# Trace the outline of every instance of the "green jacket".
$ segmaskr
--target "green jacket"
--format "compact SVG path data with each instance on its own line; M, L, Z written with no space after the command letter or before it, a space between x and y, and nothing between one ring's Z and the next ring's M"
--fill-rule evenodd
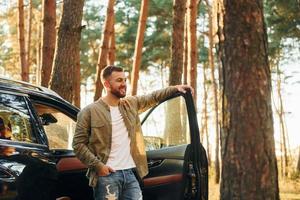
M76 127L73 142L73 148L76 155L81 162L88 166L87 176L89 177L89 185L95 187L97 183L98 177L97 173L102 166L106 164L111 150L112 131L110 111L109 106L100 99L95 102L82 109L78 114ZM148 174L148 170L147 161L142 131L139 117L139 113L144 111L155 105L160 101L176 92L178 88L172 86L153 92L147 95L137 96L131 96L121 99L118 106L128 132L131 142L130 147L132 156L136 166L138 174L141 178Z

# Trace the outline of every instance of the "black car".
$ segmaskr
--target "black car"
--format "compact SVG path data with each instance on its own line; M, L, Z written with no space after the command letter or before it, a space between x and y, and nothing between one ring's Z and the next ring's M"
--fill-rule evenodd
M87 168L75 156L72 150L72 139L76 122L76 117L79 109L67 102L54 92L48 89L23 82L13 81L8 79L0 78L0 199L4 200L21 199L31 200L36 199L54 199L65 196L73 200L86 200L93 199L92 189L88 185L88 180L85 175ZM178 93L163 101L158 105L141 115L142 125L147 151L149 174L141 182L144 200L208 200L208 169L206 153L200 142L198 124L192 94L188 93Z

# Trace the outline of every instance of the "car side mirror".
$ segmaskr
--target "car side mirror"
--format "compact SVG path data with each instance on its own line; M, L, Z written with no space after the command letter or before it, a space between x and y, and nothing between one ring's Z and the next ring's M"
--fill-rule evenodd
M41 115L40 116L40 120L41 118L42 125L48 125L54 123L58 122L57 121L57 119L50 113L45 113Z

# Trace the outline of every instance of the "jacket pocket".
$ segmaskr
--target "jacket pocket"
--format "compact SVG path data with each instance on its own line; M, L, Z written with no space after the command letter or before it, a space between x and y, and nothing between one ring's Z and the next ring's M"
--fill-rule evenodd
M92 120L91 123L91 131L90 140L90 144L100 143L103 142L104 138L103 138L104 136L103 131L104 133L105 126L103 122L99 120Z

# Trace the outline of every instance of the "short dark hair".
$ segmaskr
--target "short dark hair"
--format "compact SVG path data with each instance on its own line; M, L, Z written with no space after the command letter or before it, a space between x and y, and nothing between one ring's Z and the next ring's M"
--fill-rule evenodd
M101 79L103 83L106 79L107 80L108 77L111 76L112 73L115 72L123 72L123 68L112 65L110 65L106 66L106 67L102 69L101 74Z

